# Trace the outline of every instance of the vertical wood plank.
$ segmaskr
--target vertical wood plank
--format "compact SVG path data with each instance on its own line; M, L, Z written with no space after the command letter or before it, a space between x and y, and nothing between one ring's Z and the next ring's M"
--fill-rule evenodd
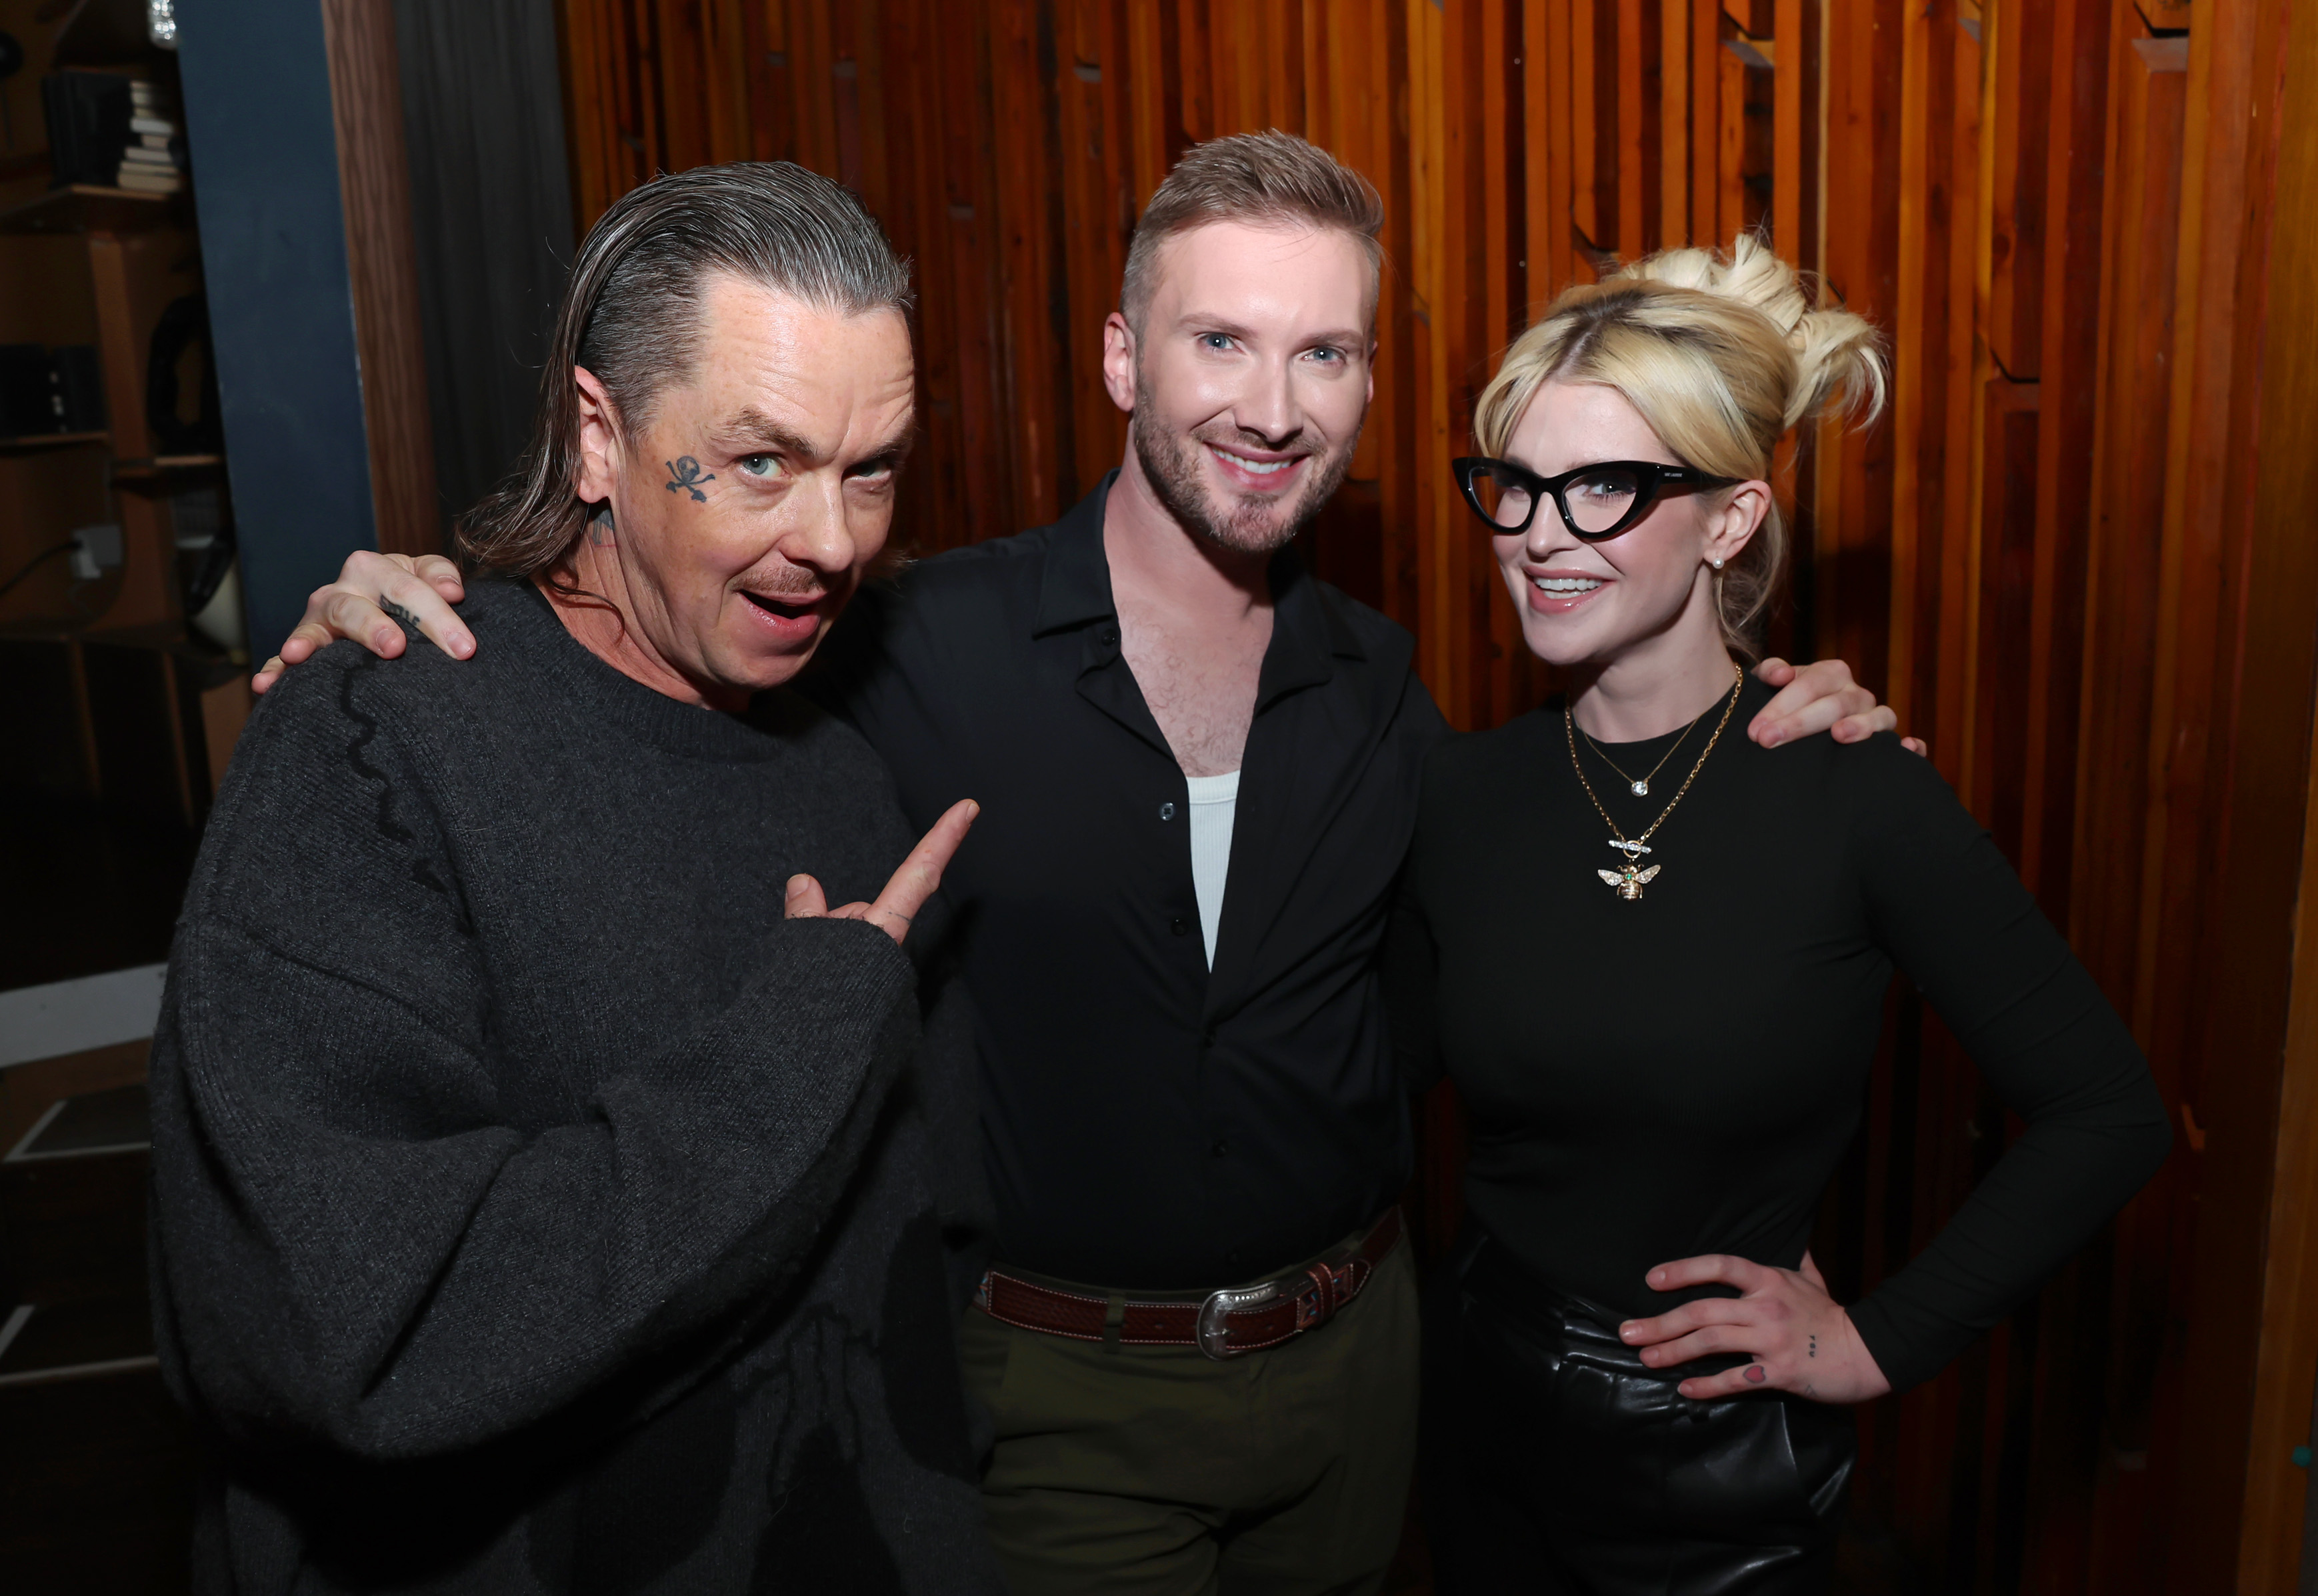
M1991 11L1989 25L1995 31L1996 92L1992 129L1997 190L1994 199L1993 273L1987 332L1993 356L2009 376L2026 381L2038 376L2044 293L2044 183L2048 174L2046 128L2052 103L2053 5L2007 4Z
M1571 80L1571 0L1524 0L1523 105L1526 252L1530 279L1529 298L1532 315L1574 279L1571 236L1574 222L1574 139Z
M2149 732L2155 691L2158 617L2170 592L2149 575L2162 569L2168 371L2175 304L2174 242L2178 238L2187 42L2153 40L2140 16L2120 10L2112 54L2117 94L2111 119L2111 202L2106 222L2095 461L2089 482L2092 519L2086 581L2090 602L2081 696L2075 871L2068 921L2072 944L2121 1013L2139 1014L2136 983L2152 781ZM2108 1413L2102 1439L2119 1455L2151 1455L2159 1422L2157 1396L2174 1340L2165 1334L2172 1213L2186 1201L2186 1165L2175 1160L2116 1222L2114 1342L2103 1389ZM2163 1544L2152 1470L2101 1471L2082 1556L2092 1589L2150 1589L2148 1570L2162 1566ZM2140 1036L2166 1102L2179 1098L2179 1060L2151 1047L2145 1029ZM2039 1548L2038 1563L2057 1570L2065 1561L2056 1548Z
M1618 12L1610 0L1569 0L1569 85L1573 221L1591 252L1613 253L1618 248Z
M1695 241L1690 207L1692 30L1689 0L1659 0L1659 190L1656 201L1660 238L1667 247Z
M1181 136L1186 148L1232 130L1221 123L1211 57L1211 15L1209 0L1176 0L1178 49L1175 59L1181 82L1179 97ZM1170 166L1181 154L1171 151Z
M1627 260L1637 259L1655 249L1662 234L1658 204L1662 179L1660 150L1662 109L1658 100L1662 76L1657 9L1647 4L1628 4L1617 6L1616 83L1617 252Z
M1719 0L1690 0L1690 23L1691 146L1687 162L1691 175L1690 220L1692 242L1711 247L1729 245L1730 238L1723 234L1720 210L1722 84L1721 62L1725 19Z
M1775 15L1777 54L1774 74L1774 146L1771 238L1780 256L1807 271L1818 270L1821 46L1819 37L1821 8L1816 0L1778 0ZM1942 211L1940 221L1946 224L1951 214Z
M379 0L328 0L323 13L331 87L376 536L381 551L394 553L440 553L444 542L436 491L395 25L391 7Z

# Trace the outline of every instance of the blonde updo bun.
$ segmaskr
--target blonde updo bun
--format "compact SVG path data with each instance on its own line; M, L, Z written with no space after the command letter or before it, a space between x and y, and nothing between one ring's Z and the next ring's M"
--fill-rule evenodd
M1725 253L1685 247L1647 256L1595 282L1566 289L1514 343L1477 403L1473 432L1482 453L1500 456L1537 391L1549 381L1601 383L1622 394L1680 461L1713 475L1767 480L1774 448L1785 433L1809 420L1842 417L1867 426L1881 413L1887 393L1886 368L1875 327L1850 310L1816 307L1818 283L1777 257L1761 238L1747 233ZM1756 628L1783 580L1789 551L1786 530L1774 505L1753 539L1720 575L1715 597L1726 641L1747 659L1757 654Z

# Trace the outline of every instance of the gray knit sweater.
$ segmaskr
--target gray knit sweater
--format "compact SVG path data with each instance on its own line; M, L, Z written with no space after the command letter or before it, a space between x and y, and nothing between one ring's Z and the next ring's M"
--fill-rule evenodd
M464 608L487 644L464 665L421 645L393 663L337 647L289 674L252 717L211 819L178 931L154 1061L154 1299L165 1367L209 1443L195 1586L220 1592L994 1592L955 1364L943 1241L971 1216L963 997L862 922L781 919L786 877L810 870L837 902L874 896L911 842L876 758L853 732L780 693L741 719L682 705L622 677L578 645L532 587L478 583ZM939 916L921 916L912 943L939 945Z

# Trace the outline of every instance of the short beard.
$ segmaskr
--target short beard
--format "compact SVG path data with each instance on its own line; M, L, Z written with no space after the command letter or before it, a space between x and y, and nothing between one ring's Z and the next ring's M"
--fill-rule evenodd
M1137 370L1137 408L1130 421L1130 440L1146 477L1163 507L1179 525L1209 545L1234 553L1267 556L1291 542L1325 506L1347 476L1357 444L1358 431L1334 452L1311 455L1312 474L1302 493L1292 501L1242 500L1226 508L1215 505L1201 475L1198 453L1205 442L1197 435L1164 434L1146 419L1157 414L1155 396L1142 371Z

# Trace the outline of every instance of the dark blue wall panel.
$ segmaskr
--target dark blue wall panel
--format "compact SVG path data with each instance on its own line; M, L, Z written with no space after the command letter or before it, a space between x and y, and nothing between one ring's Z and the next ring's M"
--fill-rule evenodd
M311 589L329 580L351 549L376 547L359 370L322 19L319 0L179 0L180 57L193 175L253 657L267 658L295 623Z

